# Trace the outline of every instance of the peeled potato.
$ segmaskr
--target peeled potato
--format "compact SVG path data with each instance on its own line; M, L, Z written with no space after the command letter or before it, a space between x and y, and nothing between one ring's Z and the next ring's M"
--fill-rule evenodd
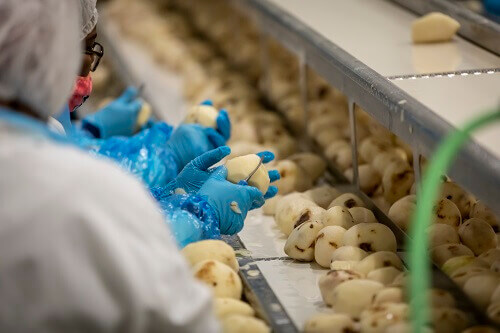
M384 267L376 269L372 271L367 274L367 279L379 282L385 285L390 285L394 280L401 272L401 271L391 266L387 267Z
M432 311L432 320L435 333L447 333L460 332L466 328L469 322L467 314L460 310L454 308L445 307L435 308Z
M407 195L395 202L394 203L389 210L388 215L389 218L404 231L409 231L409 225L411 217L415 209L416 205L416 195Z
M353 207L348 209L350 213L353 218L355 224L364 223L378 223L378 222L372 211L364 207Z
M303 169L299 167L296 163L288 160L281 160L275 164L275 169L279 171L281 178L273 184L278 187L280 194L287 194L294 191L305 191L311 188L313 182L311 178L305 173Z
M309 198L310 200L314 202L321 207L326 209L333 200L338 197L341 193L334 188L328 185L324 185L311 189L303 193L305 197Z
M456 303L454 298L453 298L452 294L445 290L435 288L428 290L428 299L430 299L432 304L432 307L436 308L441 307L455 307Z
M248 304L239 300L232 298L216 298L214 301L214 311L217 318L221 319L227 316L236 314L245 316L249 316L251 317L255 315L254 309Z
M330 267L331 260L332 254L336 249L342 246L342 238L347 229L337 226L327 226L320 230L316 238L314 253L315 261L321 266L326 268Z
M414 43L424 43L443 42L450 41L456 33L460 27L460 24L454 19L448 16L438 12L432 12L414 21L412 25L412 39Z
M469 248L464 245L460 244L444 244L431 249L431 255L433 260L438 266L442 266L445 262L451 258L466 255L475 255Z
M223 318L222 323L222 329L223 333L270 333L271 331L269 327L261 320L253 317L238 315L231 315Z
M463 287L464 291L477 306L485 311L490 301L491 296L495 290L500 284L500 278L497 274L487 273L485 274L480 274L472 277L466 281Z
M496 248L495 249L491 249L487 251L482 253L479 257L479 258L487 263L491 266L495 262L499 260L500 260L500 249Z
M386 251L381 251L370 254L362 260L355 266L355 270L360 273L366 276L371 272L377 269L385 267L393 267L399 270L403 270L403 264L401 260L394 252Z
M323 213L323 223L327 226L339 226L348 229L355 225L353 218L348 209L342 206L335 206L330 208Z
M336 287L333 292L332 303L331 305L334 311L338 313L344 313L349 315L356 319L360 317L362 311L370 305L374 295L380 290L383 289L383 285L374 281L362 279L356 279L352 280L346 281Z
M228 266L216 260L205 260L196 264L193 269L194 271L194 276L212 289L215 297L240 299L242 294L242 284L238 275Z
M362 333L385 333L387 328L395 323L404 322L409 319L409 309L407 304L401 303L384 303L380 305L370 307L362 312L360 322Z
M281 210L279 214L276 217L276 221L280 230L286 235L290 235L293 230L299 226L304 223L311 222L318 222L322 224L324 213L325 210L320 207L314 205L301 204L297 201L291 208L290 210Z
M247 179L250 175L260 163L260 157L254 154L241 156L228 160L226 164L227 172L227 180L233 183L237 184L239 181ZM256 187L264 194L267 192L270 182L268 171L264 164L261 164L257 170L248 181L248 185Z
M378 223L361 223L352 227L344 234L343 241L343 245L356 246L368 252L383 251L389 251L396 252L397 248L397 244L396 239L392 231L385 225Z
M211 259L216 260L231 267L237 273L239 269L239 265L233 248L221 240L205 240L193 243L186 246L182 251L182 253L189 263L193 266L202 261Z
M309 318L304 327L304 333L337 333L354 332L354 322L349 316L342 314L324 313L320 313L322 314L317 314L310 318Z
M462 287L463 287L468 280L474 276L480 275L482 274L491 273L491 271L486 268L482 267L473 267L465 266L453 272L451 276L452 280L458 285Z
M331 270L350 270L354 271L358 261L346 260L337 260L331 262L330 267Z
M492 227L486 222L480 219L476 218L472 218L464 222L459 228L458 232L463 243L473 251L475 255L479 255L491 249L496 248L497 244L496 236L494 231Z
M313 153L304 152L302 153L297 153L290 156L287 159L292 161L299 165L305 172L314 181L324 174L326 167L326 162L319 156Z
M495 232L496 233L500 232L500 221L490 209L481 202L479 201L478 201L474 203L470 212L470 217L473 218L479 218L485 221L492 226L492 227Z
M497 302L490 304L487 309L487 314L490 319L497 324L500 324L500 302Z
M323 227L322 223L314 221L315 222L310 222L304 223L295 228L290 235L287 240L284 247L284 252L290 257L296 260L303 261L310 261L314 260L314 256L315 240L318 234Z
M348 209L354 207L365 207L365 205L361 199L356 195L352 193L345 193L339 196L331 202L328 208L331 208L337 206L342 206L348 208Z
M189 110L187 115L185 119L184 118L184 123L194 123L199 124L203 126L213 128L217 128L217 119L219 112L213 106L205 105L198 105L193 107Z
M404 296L402 288L394 287L387 287L383 289L382 289L375 294L372 301L372 305L377 305L385 303L403 303L404 301Z
M323 300L327 306L331 306L334 301L334 296L335 296L333 292L336 287L343 282L356 279L361 279L362 277L361 275L353 271L349 270L332 270L319 278L318 283Z
M369 196L374 192L377 187L381 182L381 177L379 173L375 171L376 170L367 164L363 164L358 167L360 189ZM349 168L344 172L344 176L350 181L353 182L353 169Z
M487 262L473 256L467 255L463 256L453 257L449 259L445 262L441 268L447 275L451 276L454 272L463 267L469 266L470 267L479 267L490 268Z
M460 187L459 185L453 182L448 181L441 184L441 197L451 200L459 209L463 220L468 217L471 209L474 202L474 198Z
M434 224L429 227L427 231L429 235L429 247L432 248L445 244L456 244L460 243L460 239L458 234L456 230L452 227L445 224L441 224L437 223L439 224Z
M462 222L462 219L460 211L456 205L450 200L444 198L439 200L434 208L434 222L448 225L452 227L457 231Z
M405 162L392 162L386 169L383 175L382 179L382 183L384 191L384 196L388 202L393 203L405 196L409 194L412 186L414 182L414 173L411 167Z
M266 201L262 208L264 215L275 215L277 204L279 200L280 200L282 196L281 195L277 195L267 200Z
M346 260L355 261L359 261L365 258L368 254L367 252L357 247L351 246L342 246L338 248L332 253L331 260L332 262L337 260L342 261Z

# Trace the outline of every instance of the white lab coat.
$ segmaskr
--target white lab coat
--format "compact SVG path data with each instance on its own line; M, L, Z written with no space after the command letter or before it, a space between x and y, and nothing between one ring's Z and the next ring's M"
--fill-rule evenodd
M9 128L0 121L0 332L215 332L220 329L212 313L211 296L209 290L194 280L187 264L178 250L158 208L139 182L109 162L95 159L80 151Z

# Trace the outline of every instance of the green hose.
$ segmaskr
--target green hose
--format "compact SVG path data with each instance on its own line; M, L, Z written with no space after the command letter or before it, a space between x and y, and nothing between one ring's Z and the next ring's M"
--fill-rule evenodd
M413 216L410 228L409 260L410 278L410 289L411 301L410 305L413 333L422 333L429 322L429 303L427 299L427 293L430 283L430 262L427 251L428 247L428 238L426 230L431 224L434 204L438 198L438 191L440 190L441 176L446 173L458 152L462 146L469 138L470 133L492 122L500 120L500 110L485 114L471 121L461 130L457 130L449 134L436 151L424 175L422 183L421 190L417 194L417 206Z

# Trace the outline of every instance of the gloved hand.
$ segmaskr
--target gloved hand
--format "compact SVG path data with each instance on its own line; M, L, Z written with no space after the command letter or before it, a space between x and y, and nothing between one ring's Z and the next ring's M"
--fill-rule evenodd
M231 131L231 123L227 111L223 109L221 109L218 116L216 120L217 125L217 129L216 129L222 136L226 141L230 139ZM210 100L206 100L199 104L213 106L213 102Z
M142 103L138 98L138 90L134 87L128 87L120 97L102 109L86 117L82 121L82 128L88 131L95 136L93 137L105 139L114 136L130 136L135 133L136 127L137 117L142 107Z
M214 211L218 221L221 233L230 235L238 233L243 227L243 223L249 210L261 207L266 202L261 192L255 187L234 184L226 180L227 176L227 169L223 166L216 169L198 192L199 195L206 199Z
M172 134L167 143L167 145L174 154L178 170L182 170L187 164L197 157L209 151L222 146L225 146L226 141L223 136L214 129L201 126L197 124L182 124Z
M167 185L168 190L172 192L181 189L180 193L186 193L191 194L197 192L207 180L210 176L212 172L209 168L220 161L225 157L230 154L230 148L226 146L223 146L199 156L189 163L185 167L174 180ZM256 154L263 157L263 163L270 163L274 158L274 154L270 152L267 151ZM270 186L267 193L263 196L267 199L275 196L278 190L276 186ZM278 170L272 170L268 172L271 182L277 181L280 177ZM239 185L248 185L245 181Z

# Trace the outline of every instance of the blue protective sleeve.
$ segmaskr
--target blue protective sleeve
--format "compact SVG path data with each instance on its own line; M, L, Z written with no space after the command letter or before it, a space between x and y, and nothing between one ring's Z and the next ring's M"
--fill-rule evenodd
M169 226L177 242L181 248L190 243L206 239L220 239L219 223L213 210L203 196L193 195L164 195L159 192L155 193L153 190L153 194L159 203L166 218L166 222Z
M123 137L119 136L106 139L97 139L87 132L75 127L71 134L72 139L83 149L97 155L105 156L117 162L121 167L130 172L139 178L149 187L163 187L177 176L179 171L172 151L166 144L172 132L172 127L167 124L159 121L150 128L146 129L131 137Z

